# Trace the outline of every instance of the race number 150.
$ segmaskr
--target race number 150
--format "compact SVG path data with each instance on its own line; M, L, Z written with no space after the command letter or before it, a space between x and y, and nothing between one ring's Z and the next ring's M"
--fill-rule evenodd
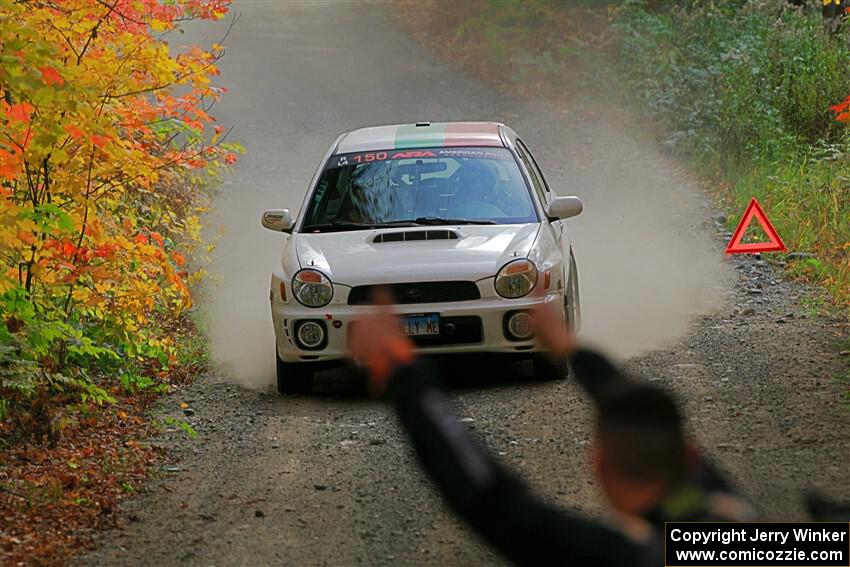
M377 152L373 153L356 154L352 159L356 162L359 163L386 160L388 156L387 152Z

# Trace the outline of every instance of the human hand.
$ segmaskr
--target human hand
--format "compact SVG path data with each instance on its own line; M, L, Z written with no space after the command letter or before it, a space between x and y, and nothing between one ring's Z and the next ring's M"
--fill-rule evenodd
M543 292L542 288L533 292L542 300L532 307L532 319L535 337L539 345L550 352L554 358L563 358L573 353L577 347L574 335L565 323L564 310L560 302L543 302Z
M368 367L370 389L376 394L383 394L387 381L395 367L411 362L414 357L412 341L401 333L398 318L391 307L392 297L386 289L378 289L373 296L375 307L371 312L365 313L350 324L348 335L348 346L349 356L364 363Z

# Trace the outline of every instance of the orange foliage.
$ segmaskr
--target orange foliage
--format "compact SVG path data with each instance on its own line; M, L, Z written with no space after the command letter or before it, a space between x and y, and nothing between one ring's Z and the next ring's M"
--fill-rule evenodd
M221 168L233 163L239 147L225 142L226 135L209 111L224 90L211 82L224 46L176 48L167 43L180 21L193 18L220 19L228 9L228 0L65 0L51 3L0 2L0 236L0 319L15 321L15 332L0 323L0 344L18 339L31 359L52 368L67 367L69 360L81 366L106 357L126 362L152 356L166 360L174 352L164 352L150 323L152 312L174 316L191 305L190 284L201 275L195 263L188 266L184 259L202 249L200 220L208 201L204 189ZM0 383L0 403L9 394Z

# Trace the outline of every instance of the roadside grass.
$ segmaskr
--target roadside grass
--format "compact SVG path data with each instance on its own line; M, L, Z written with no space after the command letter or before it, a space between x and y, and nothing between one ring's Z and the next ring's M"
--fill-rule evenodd
M818 283L824 287L832 298L835 310L847 309L843 315L850 320L850 219L850 163L841 158L819 156L816 148L804 155L791 155L782 160L752 163L749 167L731 175L728 194L731 198L727 208L731 211L743 211L750 198L755 197L762 203L769 204L769 218L793 254L789 256L785 272L793 278ZM734 228L738 217L730 217L729 230Z
M686 157L710 184L729 213L730 230L752 196L758 198L791 253L771 257L783 262L789 277L821 285L832 298L831 310L850 320L850 135L830 106L841 102L850 92L850 36L847 29L834 36L825 32L819 9L778 11L776 3L759 0L721 0L705 5L672 6L652 10L642 0L628 0L614 12L614 56L626 82L629 102L651 115L660 144Z

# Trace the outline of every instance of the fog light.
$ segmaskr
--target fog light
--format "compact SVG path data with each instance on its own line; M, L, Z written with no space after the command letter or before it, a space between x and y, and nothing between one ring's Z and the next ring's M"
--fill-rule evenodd
M506 327L508 338L519 340L525 340L530 339L533 335L533 321L531 315L523 311L508 314L506 322Z
M297 323L295 331L296 339L299 347L309 350L319 349L324 344L326 335L323 323L316 321L308 320Z

